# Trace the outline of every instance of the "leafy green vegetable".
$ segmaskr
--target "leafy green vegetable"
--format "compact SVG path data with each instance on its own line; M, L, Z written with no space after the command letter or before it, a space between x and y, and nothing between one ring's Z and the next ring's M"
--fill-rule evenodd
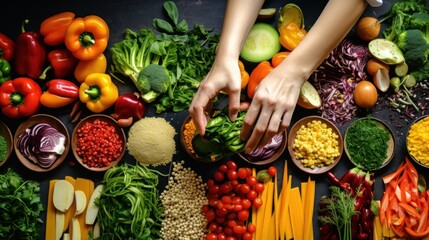
M200 25L196 25L189 31L186 20L179 21L179 13L177 7L173 1L166 1L163 5L169 19L166 20L157 18L153 19L153 27L161 33L156 34L150 29L141 29L138 33L126 28L124 39L117 43L111 48L113 64L113 71L129 77L136 83L139 74L141 70L151 64L156 64L161 65L170 71L171 80L170 85L166 93L157 94L149 93L148 98L152 101L156 98L155 105L157 114L171 109L176 112L181 111L188 108L201 81L210 69L215 57L215 50L220 36ZM142 92L143 95L149 92Z
M2 136L0 136L0 162L4 161L6 158L6 156L8 148L7 143L4 137Z
M348 192L342 191L339 187L335 186L330 186L330 196L323 196L320 201L320 205L323 205L324 207L323 211L327 211L328 213L319 217L319 221L323 224L331 224L335 226L339 234L339 240L352 240L351 224L352 216L359 213L354 209L355 197L350 196L352 195Z
M95 202L99 207L99 212L97 216L100 225L100 229L102 233L100 239L160 239L161 219L164 210L160 201L157 188L159 179L158 176L166 176L159 172L148 168L140 164L132 165L128 164L124 164L110 169L105 173L102 183L104 185L103 190L100 196Z
M40 186L38 182L30 180L24 181L18 174L9 168L6 173L0 175L0 239L25 239L30 240L35 239L39 239L40 231L40 225L43 221L40 217L41 213L44 209L40 199Z
M426 0L403 0L393 3L391 8L384 17L384 18L380 20L382 22L386 20L391 20L391 25L382 32L386 39L393 41L397 41L396 40L397 35L404 31L408 29L412 29L411 23L412 17L414 13L428 13L429 11L426 7Z
M390 138L389 133L384 127L380 126L380 123L375 120L370 118L366 119L362 119L357 121L350 126L347 132L345 142L351 159L350 160L360 167L370 171L379 169L383 162L387 157L388 142Z

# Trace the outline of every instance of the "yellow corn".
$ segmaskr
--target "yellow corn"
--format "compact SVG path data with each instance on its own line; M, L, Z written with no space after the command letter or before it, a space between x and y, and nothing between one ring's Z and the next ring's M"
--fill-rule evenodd
M297 159L301 160L303 166L311 168L322 167L333 163L334 159L339 156L339 144L338 142L339 136L335 133L324 123L319 120L314 120L300 127L296 134L296 137L293 144L294 153Z

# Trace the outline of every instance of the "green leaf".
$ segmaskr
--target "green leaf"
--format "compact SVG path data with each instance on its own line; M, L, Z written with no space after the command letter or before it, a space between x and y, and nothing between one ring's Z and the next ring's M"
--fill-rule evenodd
M170 34L174 33L173 26L171 24L164 20L162 19L156 18L152 20L152 24L155 29L163 33L170 33Z
M187 24L186 20L182 20L181 22L176 25L176 32L182 33L186 33L188 30L188 22Z
M179 12L176 4L172 1L168 1L164 2L163 6L167 13L167 14L170 18L174 24L175 25L179 24L178 23L179 16Z

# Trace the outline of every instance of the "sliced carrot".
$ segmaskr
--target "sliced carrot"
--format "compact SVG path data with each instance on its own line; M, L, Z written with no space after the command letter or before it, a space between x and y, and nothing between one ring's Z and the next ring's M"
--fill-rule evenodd
M414 217L418 219L422 218L421 217L421 216L414 207L411 206L403 202L400 202L399 205L401 207L409 214Z

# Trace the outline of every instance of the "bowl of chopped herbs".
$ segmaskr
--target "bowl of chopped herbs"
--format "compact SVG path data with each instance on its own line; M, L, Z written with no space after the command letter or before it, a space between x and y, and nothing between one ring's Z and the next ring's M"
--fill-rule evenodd
M353 164L362 169L369 171L379 170L389 164L395 153L395 146L396 140L390 127L386 123L379 119L372 117L363 117L352 122L345 132L344 143L346 154Z
M13 138L10 130L6 124L0 121L0 166L2 166L9 158L13 150Z
M429 115L425 115L418 118L411 123L409 128L407 132L406 142L406 146L409 156L418 164L424 167L429 168L429 134L428 136L429 128Z

